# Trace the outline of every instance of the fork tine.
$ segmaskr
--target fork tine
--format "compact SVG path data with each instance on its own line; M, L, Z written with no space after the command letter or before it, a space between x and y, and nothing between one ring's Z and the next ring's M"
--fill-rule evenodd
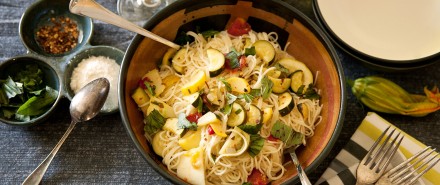
M387 149L383 154L379 161L377 166L376 169L378 173L381 171L382 171L382 173L385 171L391 160L394 155L399 147L403 139L404 135L401 135L400 131L395 137L393 141L387 145ZM384 159L386 161L383 163ZM400 140L399 138L400 135Z
M388 126L376 140L372 146L369 150L366 155L361 162L361 163L365 165L369 163L371 160L372 159L371 154L373 153L380 142L391 126Z
M440 158L438 158L439 154L437 154L432 156L428 159L428 160L424 162L414 170L403 178L398 181L397 184L404 184L402 183L408 184L412 184L423 175L428 171L435 165L440 161ZM411 179L409 179L414 173L422 169L423 168L425 169L422 171L417 175ZM427 165L436 158L437 158L434 162L429 165L430 166L424 167Z
M396 136L393 136L396 129L394 128L388 135L380 146L379 148L373 156L369 165L369 168L379 174L383 174L384 171L388 165L390 161L390 160L397 150L400 144L403 139L403 135L402 135L399 140L399 137L401 133L399 131ZM394 137L391 142L387 142L393 137Z
M414 172L413 167L425 159L435 151L433 150L430 151L432 152L424 153L431 147L426 147L425 149L419 152L401 164L392 169L388 174L390 174L389 177L391 179L395 180L400 178L401 179L408 175L408 172ZM422 156L420 157L418 159L418 156ZM407 164L410 163L411 161L411 164Z
M389 178L391 179L395 179L403 175L407 171L411 168L413 167L413 165L417 163L421 160L425 158L432 153L435 149L430 152L426 154L425 152L432 147L429 146L415 154L411 157L402 163L390 170L387 174L389 174ZM411 165L407 165L411 162L416 159L422 155L422 157L420 157L419 161L415 162L414 161Z

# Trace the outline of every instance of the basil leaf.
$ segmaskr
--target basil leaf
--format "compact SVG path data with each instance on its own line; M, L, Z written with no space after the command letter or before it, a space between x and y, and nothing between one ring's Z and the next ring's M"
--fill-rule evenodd
M280 78L285 78L289 76L291 74L289 70L280 64L278 63L277 62L274 66L277 70L281 72Z
M14 80L23 84L23 87L29 91L34 91L42 88L43 80L43 73L41 69L39 68L37 64L30 64L26 65L24 70L22 70L14 76Z
M253 134L251 135L250 136L250 145L248 149L248 153L253 157L254 157L259 154L264 145L265 141L264 137L263 139L259 134Z
M228 66L232 69L234 69L240 67L240 63L238 57L239 59L240 54L233 48L232 49L229 53L226 54L225 58L229 60L226 61L228 62Z
M8 77L4 83L2 84L2 88L6 95L9 99L15 97L16 95L23 94L23 90L19 85L19 83L15 83L11 77Z
M186 117L184 113L180 113L178 117L178 121L177 124L178 128L183 129L197 130L197 124L193 122L190 122Z
M213 30L206 30L208 31L201 32L202 36L207 40L209 38L210 38L219 33L219 31Z
M279 139L285 143L286 147L290 147L292 146L301 144L304 136L300 133L294 131L292 128L285 124L280 121L277 121L273 126L271 130L271 135L274 137Z
M245 124L243 125L239 125L238 127L245 132L249 134L259 134L257 133L261 130L262 124L251 125L249 124Z
M263 99L267 99L270 95L272 91L272 88L274 84L273 83L267 76L264 76L261 83L262 83L261 92Z
M231 85L228 83L224 77L219 78L219 80L224 84L226 89L228 92L232 91Z
M256 55L256 51L254 46L253 46L249 48L245 48L245 50L244 55L247 56L252 55Z
M24 104L19 107L16 113L21 115L28 116L35 116L43 114L48 108L56 99L58 95L58 91L46 86L46 88L43 93L39 96L34 96L27 100Z
M145 119L146 119L146 123L144 127L144 131L150 136L154 135L155 133L161 130L166 121L164 117L160 114L158 110L155 109L149 113Z

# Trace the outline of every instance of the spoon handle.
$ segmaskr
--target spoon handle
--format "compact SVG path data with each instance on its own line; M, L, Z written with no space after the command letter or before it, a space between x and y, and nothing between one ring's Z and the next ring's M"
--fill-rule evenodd
M69 8L71 12L76 14L90 17L94 19L100 20L107 23L138 33L154 40L164 44L177 50L181 47L180 46L151 32L142 28L135 24L115 14L109 10L99 4L93 0L71 0L70 3Z
M302 185L312 185L306 174L301 165L299 162L299 161L295 153L296 152L290 152L290 155L296 168L297 168L298 174L300 180Z
M44 175L52 160L53 159L60 148L75 126L77 122L72 120L72 121L67 130L51 152L50 153L30 175L23 181L22 185L38 185Z

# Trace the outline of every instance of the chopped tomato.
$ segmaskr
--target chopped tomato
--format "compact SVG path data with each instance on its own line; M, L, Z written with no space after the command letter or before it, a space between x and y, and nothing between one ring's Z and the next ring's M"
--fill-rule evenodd
M278 141L278 138L273 137L275 136L269 135L269 137L267 139L270 141Z
M208 126L207 131L209 135L211 135L215 134L215 133L211 126L209 124Z
M197 123L198 119L202 116L202 113L196 112L198 113L194 113L187 116L186 119L191 122L196 123Z
M228 27L227 32L231 35L236 36L240 36L244 34L247 34L250 30L251 32L251 27L243 18L237 17L239 18L236 18L229 28Z
M268 181L266 175L262 173L257 169L254 168L251 173L248 177L247 181L253 185L264 185L268 184Z
M246 56L245 55L241 55L239 59L240 65L240 67L238 68L243 69L244 67L248 67L247 66Z

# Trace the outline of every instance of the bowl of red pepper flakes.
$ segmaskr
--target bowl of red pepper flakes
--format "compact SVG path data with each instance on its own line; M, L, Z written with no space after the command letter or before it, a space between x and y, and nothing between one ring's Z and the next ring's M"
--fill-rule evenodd
M19 32L23 43L30 52L49 57L62 57L76 52L80 50L88 44L93 31L93 24L91 19L86 17L76 15L71 13L68 8L69 0L49 1L51 0L39 0L29 7L22 16L19 27Z

